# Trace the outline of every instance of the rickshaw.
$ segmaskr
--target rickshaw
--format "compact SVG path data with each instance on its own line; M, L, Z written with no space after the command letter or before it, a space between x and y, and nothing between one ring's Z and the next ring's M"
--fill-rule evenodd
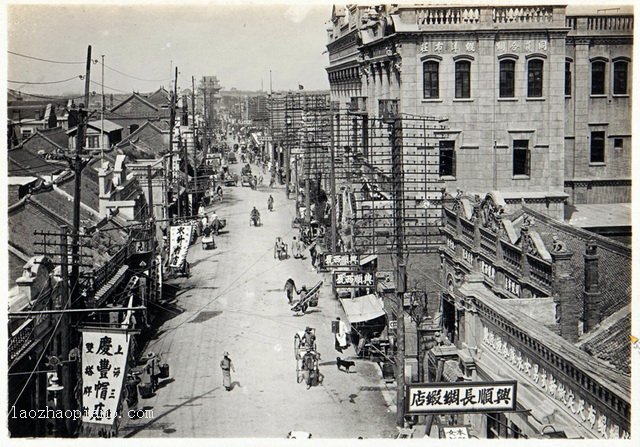
M306 379L308 388L317 385L321 380L319 369L319 362L321 359L320 353L314 350L307 348L300 356L300 358L296 358L296 367L297 383L300 383Z
M261 226L261 218L259 213L255 213L251 212L250 215L249 226L253 225L257 227L260 226Z
M282 260L283 259L287 259L288 257L288 246L287 244L283 242L281 237L277 237L275 242L274 245L274 259Z
M216 246L213 235L209 234L208 236L203 236L201 241L203 250L214 249L216 248Z
M319 296L320 289L324 281L319 281L317 284L307 291L303 286L300 293L305 292L304 297L300 298L296 304L292 308L291 306L291 311L297 313L301 312L303 314L305 313L308 307L316 307L318 304Z
M294 336L294 353L296 360L300 360L307 350L317 351L316 336L316 329L314 328L308 327L307 330L298 331ZM308 344L305 334L308 330L311 335L312 342Z

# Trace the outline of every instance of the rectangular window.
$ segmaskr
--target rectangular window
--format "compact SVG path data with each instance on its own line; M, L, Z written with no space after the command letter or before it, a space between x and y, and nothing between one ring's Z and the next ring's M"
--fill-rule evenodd
M520 175L529 176L530 174L530 159L529 140L514 140L513 145L513 175L516 176Z
M31 130L22 130L21 133L23 139L25 139L31 136Z
M428 61L423 64L423 94L425 99L435 99L439 98L439 63L435 61Z
M614 78L613 93L623 95L627 94L628 63L625 61L618 61L614 63Z
M543 97L543 61L538 59L533 59L528 62L528 83L527 96L531 98L536 97Z
M456 176L455 165L455 141L439 141L439 172L440 176Z
M515 61L511 60L504 60L500 62L500 75L499 96L502 98L510 98L515 96Z
M471 63L468 61L458 61L455 65L455 98L470 98L470 69Z
M605 131L591 131L590 156L590 163L605 163Z
M614 149L623 149L623 139L621 138L615 138L614 141Z
M564 86L565 93L564 91L565 96L571 96L571 86L572 88L571 82L572 84L571 75L571 63L569 62L565 62L565 88Z
M100 146L99 142L100 136L87 136L87 148L99 148Z
M591 82L591 95L601 95L605 94L605 72L606 66L605 62L601 61L596 61L592 63L591 72L592 77Z

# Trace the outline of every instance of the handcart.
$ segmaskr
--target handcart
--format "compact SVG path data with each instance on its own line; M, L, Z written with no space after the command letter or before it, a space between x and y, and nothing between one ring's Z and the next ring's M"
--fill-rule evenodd
M290 310L296 313L300 312L303 314L305 313L308 307L315 307L318 305L319 295L320 289L324 281L319 281L317 284L307 291L301 289L300 295L306 292L299 300Z

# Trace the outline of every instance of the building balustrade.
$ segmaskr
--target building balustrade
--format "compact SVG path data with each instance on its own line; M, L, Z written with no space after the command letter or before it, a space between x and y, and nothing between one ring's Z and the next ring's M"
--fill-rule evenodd
M493 22L497 24L510 23L549 23L553 22L553 7L549 6L533 6L529 7L499 7L493 8Z
M497 339L498 353L507 353L506 358L513 363L515 356L519 366L526 361L526 366L531 367L538 365L537 375L548 374L550 378L555 377L556 382L548 381L546 391L550 394L554 391L556 400L567 405L575 413L579 405L589 402L598 409L598 413L608 415L611 426L611 437L625 437L630 413L630 405L619 390L609 389L597 378L577 366L581 362L574 360L580 355L586 355L577 348L562 339L552 341L549 334L533 334L526 329L527 325L517 319L514 322L513 315L505 318L494 306L479 300L474 300L475 308L485 325L485 346L488 329L489 338ZM610 416L614 414L618 415L617 426ZM558 394L562 388L564 395ZM536 382L539 387L543 384ZM550 385L556 386L553 390Z
M123 246L111 259L111 260L101 267L95 270L92 279L92 288L95 292L101 288L120 268L125 262L127 254L127 248Z
M469 24L478 23L480 20L480 8L431 8L429 9L422 9L417 11L417 25Z
M570 16L565 18L565 26L570 29L569 36L585 34L592 34L595 32L608 32L633 35L634 20L633 15L600 15L598 16Z

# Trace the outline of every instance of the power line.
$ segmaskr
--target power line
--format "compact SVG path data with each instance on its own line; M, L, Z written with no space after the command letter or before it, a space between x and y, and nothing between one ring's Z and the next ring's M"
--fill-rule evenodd
M160 79L147 79L141 78L131 75L128 74L118 70L105 64L103 64L104 67L109 69L124 76L134 79L147 82L161 82L170 80L170 78Z
M91 83L102 86L111 90L122 93L129 93L129 92L111 87L106 85L104 85L101 83L96 81L90 80Z
M16 81L14 80L7 80L7 82L12 83L30 85L38 85L55 84L67 82L73 80L77 78L82 79L83 77L82 75L79 75L63 80L56 81L40 82Z
M64 101L71 100L79 99L84 97L84 95L74 97L60 96L46 96L28 93L26 92L22 92L18 90L8 89L11 92L18 93L16 94L29 96L42 99L47 99Z
M19 53L8 50L7 51L8 53L14 55L30 59L46 62L60 64L76 65L77 64L81 65L85 63L83 62L76 62L62 61L58 61L40 58Z

